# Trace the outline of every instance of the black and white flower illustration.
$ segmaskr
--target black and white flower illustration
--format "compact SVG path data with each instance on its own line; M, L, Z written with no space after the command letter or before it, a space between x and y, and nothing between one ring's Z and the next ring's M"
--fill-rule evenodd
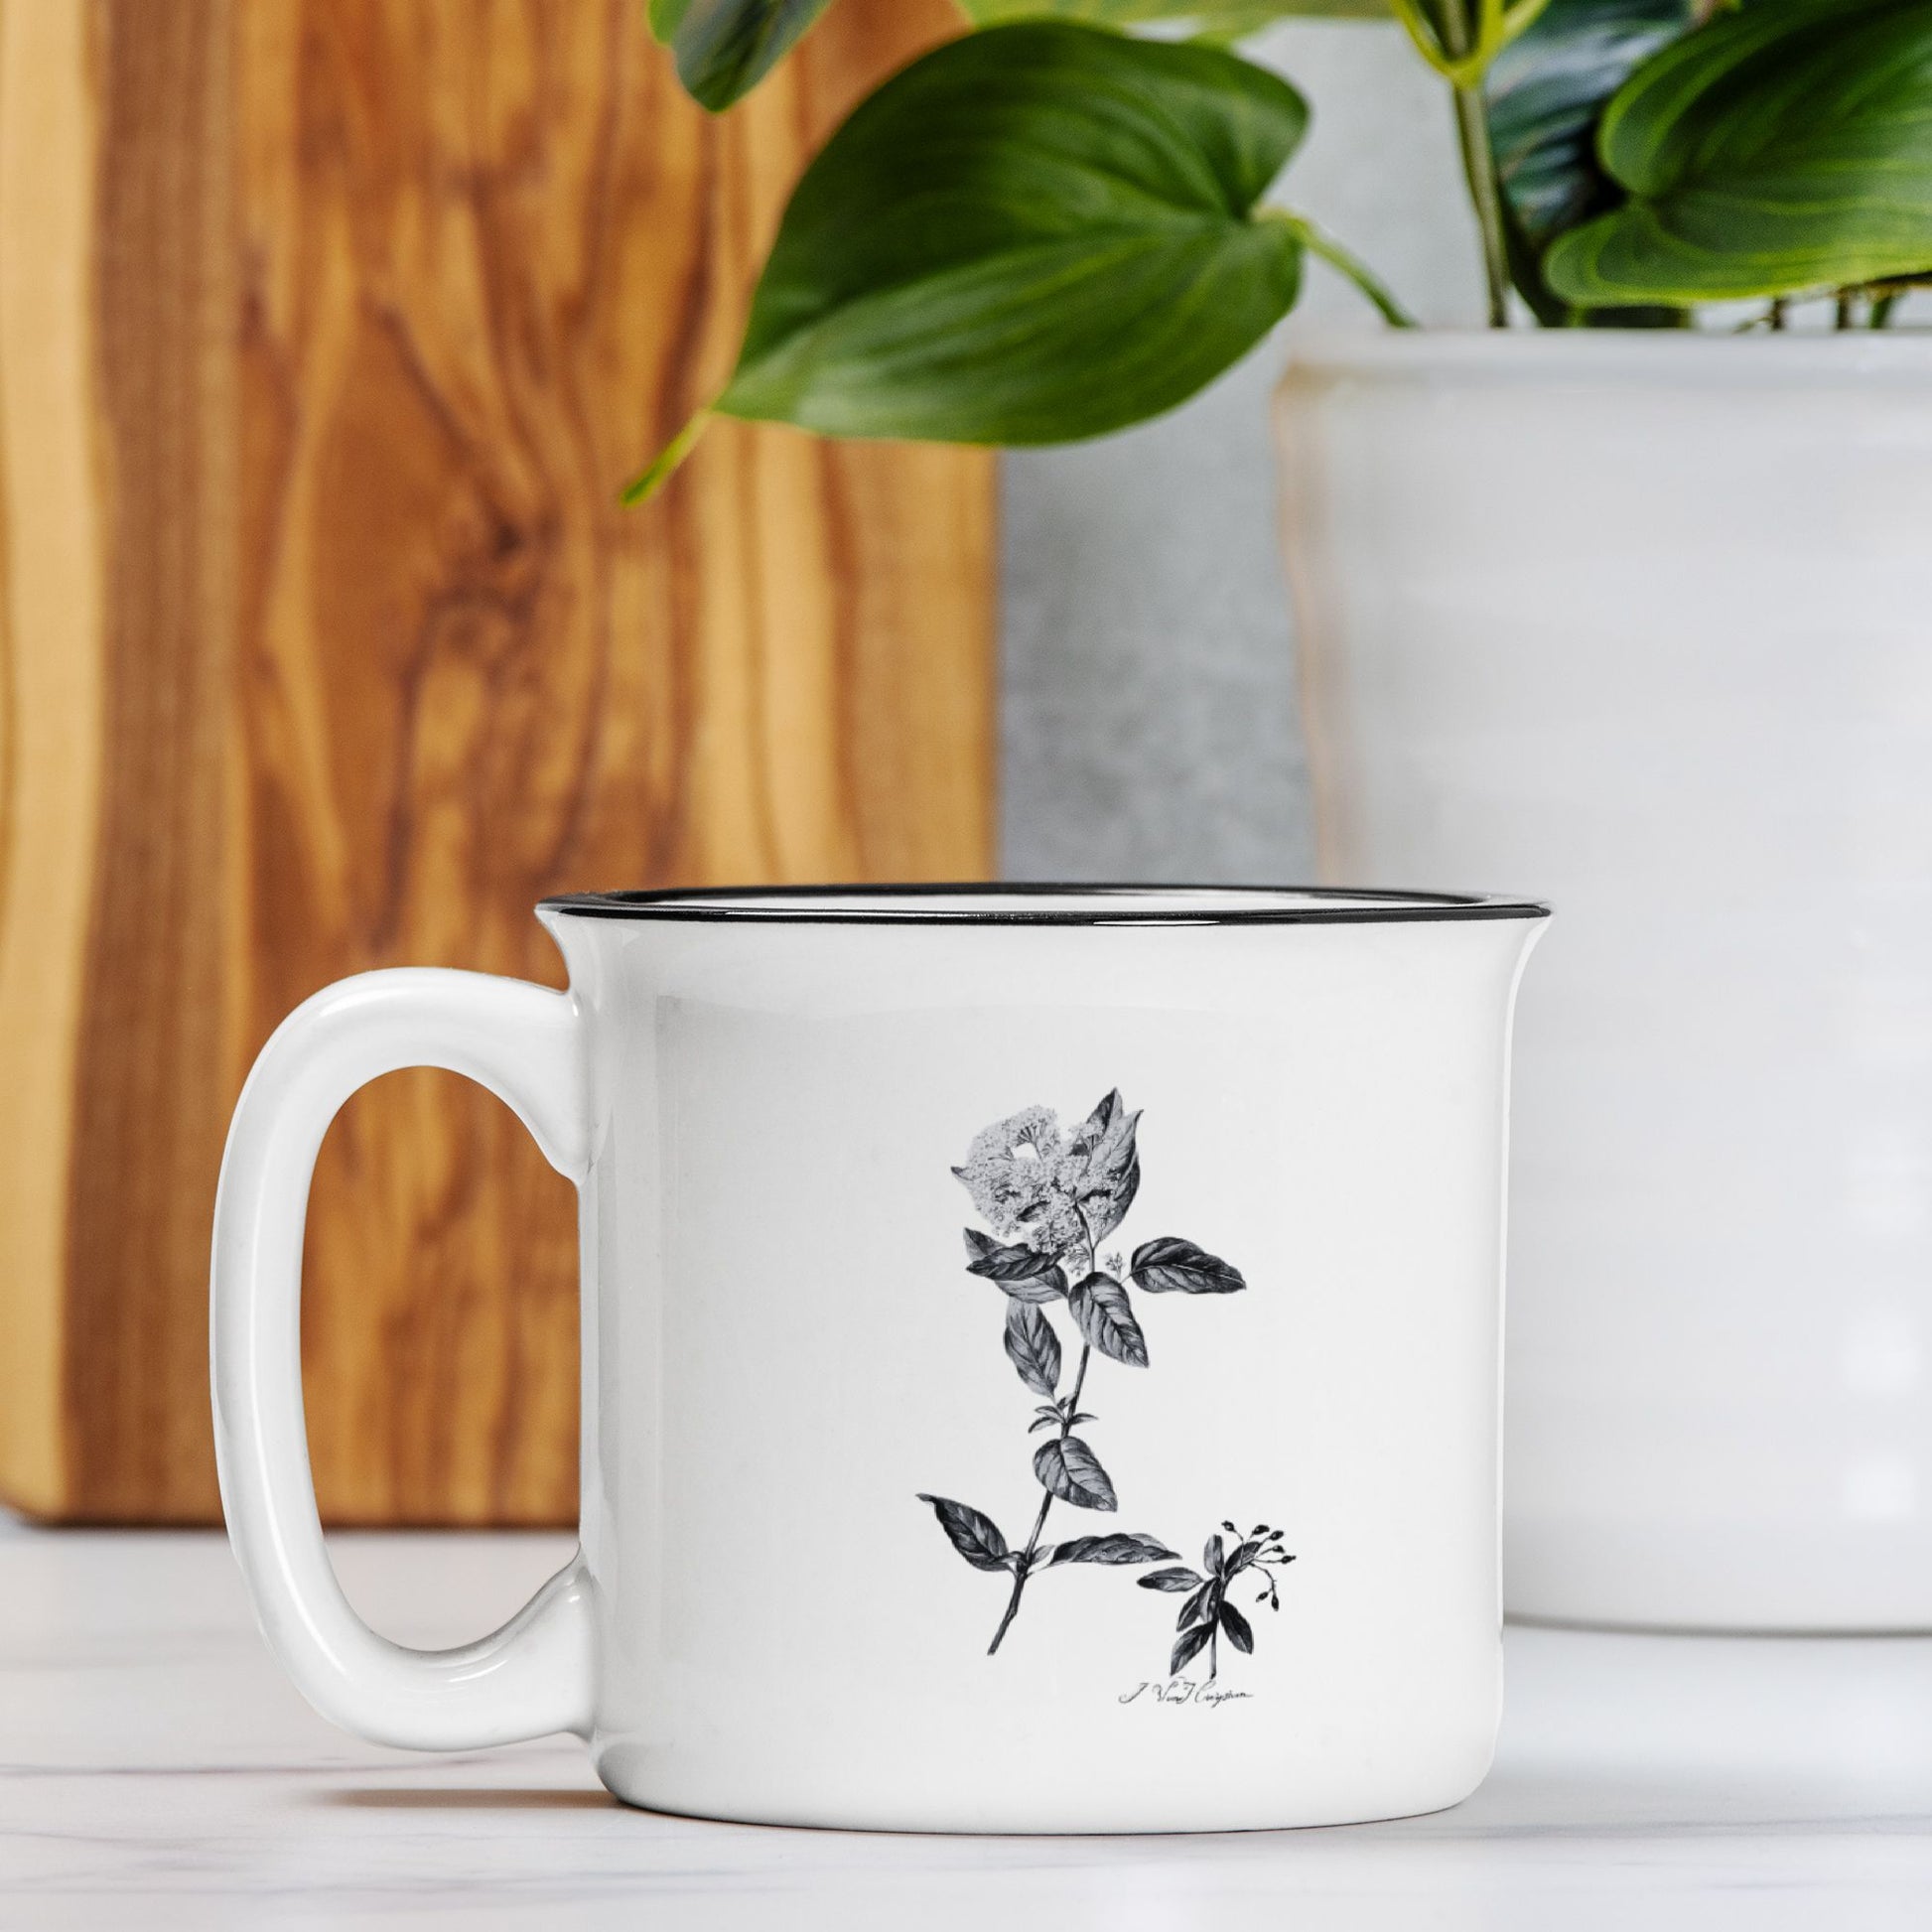
M988 1650L995 1654L1018 1614L1030 1582L1038 1574L1074 1563L1129 1567L1177 1562L1177 1554L1153 1535L1136 1532L1078 1536L1051 1545L1041 1541L1054 1502L1099 1513L1116 1513L1121 1505L1113 1481L1081 1428L1100 1419L1082 1406L1095 1353L1126 1369L1148 1370L1151 1350L1133 1295L1221 1296L1245 1290L1241 1271L1186 1239L1164 1235L1141 1244L1128 1259L1103 1249L1132 1207L1142 1179L1136 1137L1140 1114L1128 1112L1117 1089L1107 1095L1077 1129L1065 1133L1052 1110L1035 1105L988 1127L974 1138L963 1164L954 1170L986 1227L965 1229L966 1270L997 1292L1004 1316L1002 1345L1014 1373L1038 1400L1027 1433L1043 1435L1031 1460L1041 1495L1025 1545L1013 1548L992 1517L947 1497L921 1493L957 1552L976 1569L1011 1576L1009 1596ZM1063 1390L1068 1354L1077 1345L1070 1385Z
M1213 1683L1219 1672L1219 1639L1224 1634L1234 1649L1248 1655L1254 1650L1254 1631L1245 1613L1229 1598L1243 1577L1262 1586L1252 1600L1278 1611L1280 1602L1276 1572L1295 1560L1282 1543L1281 1532L1263 1523L1242 1537L1232 1521L1225 1520L1205 1544L1199 1571L1183 1566L1159 1570L1137 1579L1143 1588L1186 1595L1178 1614L1169 1674L1175 1677L1205 1649L1208 1654L1207 1680Z

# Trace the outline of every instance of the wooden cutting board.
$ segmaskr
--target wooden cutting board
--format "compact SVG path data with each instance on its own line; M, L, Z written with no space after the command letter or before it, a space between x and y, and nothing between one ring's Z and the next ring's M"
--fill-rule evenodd
M387 963L447 964L560 980L531 903L553 891L629 885L985 876L991 859L993 476L981 453L842 445L721 423L656 504L621 511L621 482L727 373L756 265L801 163L869 82L957 25L947 0L841 0L792 62L732 116L711 120L683 98L631 0L0 0L0 1496L49 1518L202 1522L217 1515L206 1378L206 1270L213 1185L227 1114L251 1056L281 1014L333 977ZM337 1522L559 1522L574 1512L577 1444L574 1201L500 1105L449 1075L394 1075L354 1100L329 1136L312 1202L304 1329L309 1428L324 1515Z

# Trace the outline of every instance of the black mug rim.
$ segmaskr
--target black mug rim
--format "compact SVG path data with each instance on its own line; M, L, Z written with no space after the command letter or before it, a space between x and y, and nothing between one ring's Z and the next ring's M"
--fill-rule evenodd
M905 926L1225 926L1393 923L1549 918L1552 909L1544 902L1514 897L1402 890L1380 891L1328 887L1076 882L907 882L891 884L725 887L574 893L545 897L538 912L597 918L834 925L883 924ZM1182 898L1201 895L1200 906L1129 902Z

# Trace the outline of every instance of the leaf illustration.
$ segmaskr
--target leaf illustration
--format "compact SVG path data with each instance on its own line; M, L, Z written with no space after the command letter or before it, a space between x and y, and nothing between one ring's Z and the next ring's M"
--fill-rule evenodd
M1082 1196L1082 1208L1097 1243L1117 1228L1130 1209L1140 1186L1142 1172L1139 1160L1134 1159L1116 1182L1104 1189L1096 1189Z
M1219 1623L1237 1650L1245 1654L1251 1654L1253 1650L1253 1635L1251 1627L1243 1614L1232 1604L1223 1600L1219 1607Z
M1061 1299L1067 1292L1067 1277L1060 1267L1052 1265L1042 1274L1030 1278L1000 1281L995 1284L1014 1302L1039 1306Z
M1170 1675L1176 1675L1206 1646L1213 1629L1212 1623L1203 1623L1183 1632L1174 1645L1171 1660Z
M1058 1545L1051 1556L1052 1566L1068 1563L1092 1563L1113 1566L1128 1566L1171 1559L1176 1554L1152 1537L1135 1533L1121 1533L1105 1536L1076 1538Z
M1065 1291L1065 1277L1051 1257L1024 1246L1004 1246L980 1230L963 1229L970 1273L995 1282L1017 1300L1039 1302L1055 1299Z
M1204 1581L1195 1571L1183 1566L1152 1573L1137 1580L1140 1587L1168 1593L1175 1593L1196 1588Z
M1034 1465L1037 1479L1052 1495L1080 1507L1103 1511L1115 1511L1118 1502L1111 1480L1083 1440L1070 1436L1042 1444L1035 1454Z
M1058 1429L1064 1420L1057 1410L1042 1410L1035 1412L1036 1420L1031 1424L1028 1431L1030 1435L1046 1428Z
M1230 1578L1252 1566L1260 1546L1252 1541L1244 1541L1236 1549L1228 1561L1225 1574Z
M1131 1271L1135 1284L1147 1293L1226 1294L1245 1290L1246 1282L1238 1270L1189 1241L1175 1237L1161 1237L1142 1245L1132 1256Z
M1202 1620L1212 1624L1214 1617L1216 1585L1210 1581L1203 1583L1182 1606L1176 1621L1176 1629L1185 1629Z
M1090 1176L1104 1178L1109 1171L1118 1173L1132 1158L1135 1127L1140 1115L1127 1113L1118 1089L1113 1089L1103 1098L1073 1136L1069 1152L1086 1160Z
M933 1508L938 1521L959 1554L977 1569L992 1571L1010 1567L1010 1553L1003 1534L990 1518L975 1509L952 1500L921 1492L917 1498Z
M1149 1360L1146 1340L1122 1284L1111 1276L1096 1271L1068 1290L1068 1305L1084 1338L1108 1357L1131 1366L1146 1367Z
M1217 1533L1208 1540L1203 1552L1202 1567L1210 1575L1217 1578L1224 1574L1225 1555L1222 1537Z
M1036 1307L1017 1301L1008 1305L1004 1347L1023 1381L1041 1395L1053 1397L1062 1368L1061 1347L1050 1323Z
M1079 1163L1074 1192L1093 1240L1099 1241L1115 1229L1127 1213L1140 1184L1140 1170L1134 1140L1139 1113L1128 1114L1116 1088L1103 1099L1072 1139L1069 1165Z

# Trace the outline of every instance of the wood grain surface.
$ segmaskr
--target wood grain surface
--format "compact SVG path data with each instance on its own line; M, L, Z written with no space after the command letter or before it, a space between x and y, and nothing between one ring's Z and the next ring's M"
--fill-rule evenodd
M792 61L733 116L709 119L684 100L631 0L100 0L73 9L0 0L0 508L7 576L0 646L0 1316L24 1341L0 1356L0 1493L45 1515L202 1521L215 1512L205 1376L207 1229L224 1120L249 1058L283 1012L336 976L398 962L560 977L529 907L548 891L626 884L983 876L990 864L992 472L982 454L852 445L722 423L655 505L618 509L618 483L727 372L756 265L801 163L872 78L954 27L945 0L843 0ZM326 1144L312 1203L303 1330L309 1427L324 1514L338 1522L554 1522L571 1515L577 1465L573 1199L497 1102L445 1074L392 1075L349 1103ZM71 167L47 197L49 142Z

